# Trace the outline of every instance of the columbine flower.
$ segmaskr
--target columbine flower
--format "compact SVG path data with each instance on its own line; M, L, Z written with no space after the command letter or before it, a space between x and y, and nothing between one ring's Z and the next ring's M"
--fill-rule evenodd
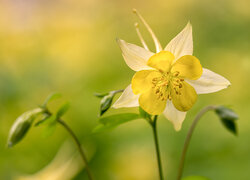
M193 106L197 98L197 94L202 94L215 92L228 87L230 83L227 79L201 66L200 61L194 56L192 56L193 52L192 27L190 23L173 39L169 43L163 50L161 45L152 30L140 14L135 10L134 10L151 35L156 47L156 53L152 53L148 48L139 31L138 26L136 22L136 30L144 48L128 43L123 40L117 40L126 63L132 70L136 71L131 83L125 90L113 106L115 108L140 106L147 112L152 115L158 115L162 113L172 122L176 130L180 130L187 111Z

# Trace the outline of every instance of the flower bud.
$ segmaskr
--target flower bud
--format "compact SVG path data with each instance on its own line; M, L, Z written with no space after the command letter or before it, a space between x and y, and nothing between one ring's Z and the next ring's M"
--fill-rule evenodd
M111 92L112 93L110 93L102 98L101 101L100 112L100 116L101 116L110 108L115 94Z
M8 147L12 147L13 146L23 139L26 134L30 128L35 118L42 112L43 112L43 109L39 108L37 108L32 110L31 110L24 113L20 116L17 119L12 126L10 131L9 134L8 142L7 143Z
M236 123L235 121L239 118L237 114L232 110L226 107L222 106L218 106L215 110L216 114L219 116L221 121L226 128L230 131L235 134L237 134L237 130Z

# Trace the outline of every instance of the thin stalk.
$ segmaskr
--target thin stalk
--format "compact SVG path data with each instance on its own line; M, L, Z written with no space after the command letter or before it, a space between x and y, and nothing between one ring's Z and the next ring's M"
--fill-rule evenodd
M62 119L58 119L57 122L63 126L72 137L75 143L76 144L82 158L83 162L84 162L87 173L89 180L93 180L93 178L92 174L88 165L88 161L86 156L81 146L80 142L75 134L71 129Z
M150 123L152 127L154 138L155 145L157 158L158 166L159 176L160 180L163 180L164 179L163 176L162 166L160 154L160 150L159 145L157 131L157 117L159 116L154 116L153 122L152 120L151 123Z
M177 180L181 180L183 172L185 159L186 155L190 142L193 132L198 122L205 113L211 110L213 110L217 107L215 106L210 106L212 105L208 106L202 109L196 116L190 128L186 137L180 161L179 168L177 176Z

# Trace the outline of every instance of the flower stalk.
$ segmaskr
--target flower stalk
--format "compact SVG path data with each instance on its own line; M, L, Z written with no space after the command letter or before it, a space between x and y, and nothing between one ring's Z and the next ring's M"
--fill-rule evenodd
M197 124L203 115L209 111L217 109L216 108L216 106L210 105L211 106L207 106L200 111L196 116L189 130L185 140L184 146L183 148L181 157L179 167L177 176L177 180L181 180L183 172L185 160L186 155L190 142L192 135Z
M157 120L158 116L156 115L153 120L149 121L152 128L153 132L154 139L156 152L157 158L158 167L159 175L159 179L162 180L164 179L163 176L162 166L160 153L159 142L157 132Z
M58 119L57 122L62 125L71 136L72 137L74 141L77 146L78 150L79 151L83 161L85 165L86 170L89 180L93 180L93 176L91 172L89 167L87 158L82 147L81 146L80 142L75 134L72 130L62 119Z
M56 121L65 128L66 131L70 134L74 141L82 158L83 162L85 165L86 170L88 177L89 180L93 180L94 179L90 169L88 163L87 157L82 147L81 148L81 144L79 140L71 128L67 125L65 121L64 122L61 118L57 118ZM47 109L45 109L45 113L49 114L47 115L52 115L52 113Z

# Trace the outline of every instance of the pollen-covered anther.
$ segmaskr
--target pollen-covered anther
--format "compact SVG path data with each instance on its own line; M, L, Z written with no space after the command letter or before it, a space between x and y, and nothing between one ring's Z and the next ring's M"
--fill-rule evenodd
M173 76L177 77L180 73L181 72L177 71L173 73Z

